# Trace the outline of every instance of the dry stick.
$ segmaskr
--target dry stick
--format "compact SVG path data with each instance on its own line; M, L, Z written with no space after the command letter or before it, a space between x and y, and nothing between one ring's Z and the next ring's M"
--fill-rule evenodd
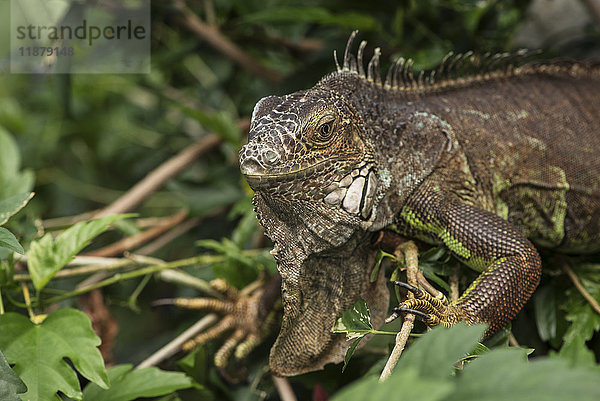
M289 382L286 378L280 377L272 376L272 378L281 400L284 401L296 401L297 399L293 391Z
M193 145L185 149L162 164L157 168L149 173L146 177L136 184L123 195L110 205L100 211L93 217L97 218L113 214L123 213L133 209L166 182L170 178L176 175L192 163L201 155L221 143L222 139L213 133L204 137Z
M156 365L165 359L170 357L179 351L185 342L195 337L199 333L215 323L218 318L216 314L209 314L204 317L182 333L139 364L136 368L144 368Z
M411 313L407 313L402 326L396 337L395 345L388 359L379 379L380 383L384 381L391 375L393 369L397 363L404 349L414 325L415 316ZM398 250L404 253L405 262L407 267L407 279L408 283L414 286L418 285L417 279L418 265L418 250L415 244L411 240L401 245ZM408 298L413 298L413 294L409 292L408 294Z
M596 312L596 313L600 314L600 306L598 303L589 293L583 286L580 281L576 275L569 266L565 263L563 265L563 269L567 274L577 289L590 305Z
M182 210L167 219L162 221L157 225L149 229L128 237L97 250L85 254L88 256L98 256L105 257L118 255L137 247L167 231L180 223L186 218L188 214L187 210Z
M250 72L274 83L280 83L283 79L283 75L278 72L264 66L260 64L246 53L240 48L226 37L216 28L205 23L191 10L187 6L183 0L177 0L175 3L176 9L181 13L173 18L180 24L197 36L234 61Z

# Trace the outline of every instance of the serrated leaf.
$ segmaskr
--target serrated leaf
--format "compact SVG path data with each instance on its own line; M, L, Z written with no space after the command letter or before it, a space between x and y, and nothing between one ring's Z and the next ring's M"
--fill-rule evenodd
M491 350L466 366L463 371L458 377L456 391L448 400L463 401L507 401L527 401L531 400L560 401L568 400L589 401L600 399L600 387L598 383L598 370L594 370L569 368L563 361L556 359L539 359L529 363L523 358L523 350L511 348Z
M104 389L94 383L90 383L83 391L83 401L128 401L143 397L153 397L165 395L181 389L189 388L193 385L192 380L184 374L179 372L171 372L163 371L155 367L139 369L133 369L133 365L129 364L118 365L108 370L108 375L111 384L109 389Z
M0 227L0 248L6 248L16 252L20 254L26 253L14 235L9 231L3 227Z
M18 212L27 204L34 194L31 192L24 192L0 201L0 226L6 223L10 217Z
M78 223L66 230L54 240L50 232L37 241L33 241L27 254L28 258L28 267L33 283L38 291L44 287L57 272L70 262L73 257L86 246L89 244L92 239L108 229L112 222L132 216L130 213L126 215L113 215L90 221Z
M432 379L438 379L446 377L453 371L453 365L475 348L485 329L484 325L467 326L461 323L448 329L440 326L436 327L413 344L402 356L396 368L398 370L405 369L410 366L418 371L420 376Z
M14 370L27 386L28 391L21 397L25 400L38 401L56 399L56 395L59 391L76 400L81 400L82 395L76 373L65 359L68 359L79 373L91 381L106 388L108 387L108 380L102 357L97 347L101 341L91 328L91 322L85 314L75 309L65 308L52 313L40 324L34 324L25 316L14 313L0 314L0 345L9 363L14 364Z
M27 387L14 371L11 369L2 352L0 352L0 400L7 401L22 401L17 394L23 393L27 391Z

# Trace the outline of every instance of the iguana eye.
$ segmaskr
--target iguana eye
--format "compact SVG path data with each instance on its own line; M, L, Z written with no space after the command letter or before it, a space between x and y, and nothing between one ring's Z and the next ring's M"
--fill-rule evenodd
M333 133L333 121L328 121L323 123L318 127L317 132L318 139L322 141L329 140Z

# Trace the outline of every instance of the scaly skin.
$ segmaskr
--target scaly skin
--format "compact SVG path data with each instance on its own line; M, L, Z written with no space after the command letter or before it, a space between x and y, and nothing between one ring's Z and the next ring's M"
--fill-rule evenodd
M325 363L340 360L346 346L330 329L337 316L360 297L366 298L378 323L387 305L376 297L386 295L381 280L373 284L367 282L374 252L369 245L373 233L391 226L401 234L445 246L466 264L482 273L456 303L435 306L425 296L401 305L430 315L429 322L450 325L460 321L489 323L488 334L505 325L519 311L538 285L541 273L541 261L534 244L568 252L595 252L600 250L600 68L578 63L542 64L516 67L495 58L465 60L456 57L442 64L447 76L436 82L413 79L410 67L401 63L393 65L384 84L380 78L378 49L364 74L362 58L364 42L360 45L357 58L350 53L352 34L342 66L308 90L260 100L254 110L248 144L240 152L241 170L255 192L255 205L263 227L276 244L274 252L282 279L284 314L281 332L271 352L270 365L276 375L292 375L320 368ZM478 73L458 74L475 68Z

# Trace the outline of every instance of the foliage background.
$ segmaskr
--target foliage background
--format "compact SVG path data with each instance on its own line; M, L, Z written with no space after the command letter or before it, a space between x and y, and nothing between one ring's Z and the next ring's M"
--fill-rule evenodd
M245 140L244 126L258 98L273 94L283 94L312 86L320 77L333 70L332 49L343 50L350 30L360 29L360 38L370 41L366 53L381 45L384 67L400 55L414 57L416 69L433 68L448 51L500 52L526 45L544 48L548 56L597 57L600 53L600 28L583 2L569 2L569 12L560 15L559 21L575 21L570 27L538 29L549 16L526 0L496 1L415 0L366 2L360 1L207 0L182 2L158 1L152 3L152 73L144 75L19 75L4 73L0 76L0 130L15 141L19 151L13 151L7 141L0 150L0 200L30 189L37 194L6 226L26 249L45 232L58 233L76 220L62 217L79 216L89 220L87 213L106 207L169 158L214 133L222 140L134 209L139 217L116 224L116 229L101 235L86 251L94 250L152 227L154 218L171 216L184 209L189 230L148 255L168 262L202 254L227 254L220 264L194 263L183 269L191 275L206 280L223 276L239 288L252 281L263 268L273 272L273 260L243 257L241 249L269 247L252 215L249 189L238 172L237 152ZM87 311L103 329L96 328L104 341L103 356L108 364L138 363L198 319L198 313L167 308L153 309L150 305L156 298L197 295L197 291L184 285L169 283L156 274L118 282L104 288L99 301L73 296L59 302L40 305L35 314L49 313L58 308L73 307ZM536 349L533 356L557 355L574 365L595 369L600 356L599 320L562 271L560 258L549 253L545 257L546 272L539 291L515 321L512 332L519 343ZM279 399L266 371L268 345L261 345L247 364L249 382L230 387L216 372L211 359L219 344L213 342L180 361L181 354L162 363L161 369L184 371L196 382L195 387L173 393L164 399ZM343 376L338 365L291 380L299 399L321 399L364 375L383 356L390 339L374 339L366 350L359 352ZM600 298L600 270L595 259L571 261L584 286L596 299ZM264 69L258 75L248 63L235 61L208 37L222 34ZM26 314L22 289L9 279L2 287L6 310ZM198 35L178 12L183 4L210 29L208 36ZM46 295L74 290L82 278L52 280ZM431 269L443 276L452 270L453 260L447 263L431 262ZM0 248L4 268L13 267L7 251ZM0 1L0 16L8 17L8 0ZM127 251L135 253L150 243L151 239ZM15 264L16 273L24 273L25 263ZM215 240L198 247L196 240ZM466 281L471 273L461 270ZM8 68L5 59L0 70Z

